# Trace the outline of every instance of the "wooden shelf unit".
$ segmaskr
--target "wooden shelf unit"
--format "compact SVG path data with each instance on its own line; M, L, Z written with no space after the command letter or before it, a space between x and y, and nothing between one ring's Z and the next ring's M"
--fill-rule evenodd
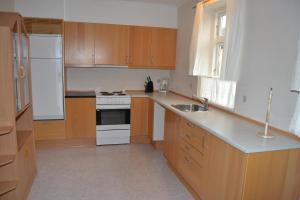
M0 198L3 195L7 194L8 192L12 192L11 191L16 189L17 185L17 181L1 181L0 184Z
M17 13L11 12L0 12L0 97L1 101L0 108L1 115L0 116L0 200L21 200L26 199L29 192L36 173L35 144L34 141L32 114L31 80L30 74L29 39L24 24L22 16Z

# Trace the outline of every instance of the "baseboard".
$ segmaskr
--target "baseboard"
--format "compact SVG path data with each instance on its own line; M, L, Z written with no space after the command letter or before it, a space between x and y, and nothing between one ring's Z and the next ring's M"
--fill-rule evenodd
M96 139L94 138L78 138L74 139L69 139L51 140L40 140L36 141L36 147L37 149L50 148L62 148L81 147L95 147L96 145Z
M130 136L130 143L135 144L150 144L151 142L149 138L149 136L145 135L141 136Z

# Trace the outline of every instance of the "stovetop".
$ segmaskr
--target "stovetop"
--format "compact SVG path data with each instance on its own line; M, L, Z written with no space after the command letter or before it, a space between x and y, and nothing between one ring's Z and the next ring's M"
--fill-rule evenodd
M129 97L129 95L124 91L96 91L96 96L99 97Z

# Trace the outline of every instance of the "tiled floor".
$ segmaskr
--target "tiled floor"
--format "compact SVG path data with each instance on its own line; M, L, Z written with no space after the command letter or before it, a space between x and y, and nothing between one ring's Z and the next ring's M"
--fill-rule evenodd
M38 173L29 196L29 200L192 200L192 197L175 175L168 167L164 158L160 152L156 151L149 145L119 145L115 146L93 147L71 148L41 149L37 151Z

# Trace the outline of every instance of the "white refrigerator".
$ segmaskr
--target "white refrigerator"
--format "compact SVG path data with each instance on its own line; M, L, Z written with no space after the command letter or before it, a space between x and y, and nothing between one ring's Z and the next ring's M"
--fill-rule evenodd
M61 35L32 34L30 37L30 50L31 64L32 86L33 115L34 120L53 120L64 119L64 86L63 71L64 73L63 64L62 49L63 44L62 43L63 39Z

